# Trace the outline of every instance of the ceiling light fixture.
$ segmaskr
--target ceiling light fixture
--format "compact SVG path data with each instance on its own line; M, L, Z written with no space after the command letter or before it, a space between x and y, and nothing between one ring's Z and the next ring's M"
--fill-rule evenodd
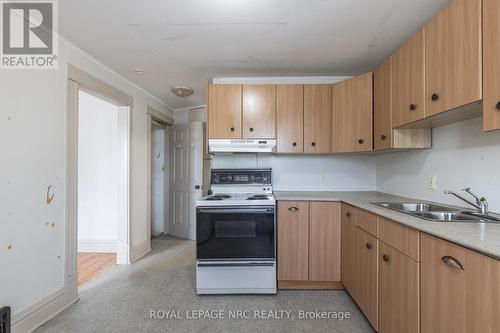
M190 96L194 93L193 89L187 86L179 85L175 85L177 86L172 87L171 92L175 95L181 97L186 97Z
M144 73L144 72L143 70L139 68L135 68L134 71L135 74L140 75Z

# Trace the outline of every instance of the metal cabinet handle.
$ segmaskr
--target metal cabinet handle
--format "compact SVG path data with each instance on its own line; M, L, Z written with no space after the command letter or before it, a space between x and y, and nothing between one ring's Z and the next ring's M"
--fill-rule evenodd
M363 144L364 142L364 140L363 139L359 139L358 142L359 144Z
M351 217L351 213L349 212L347 212L346 215L347 217Z
M431 97L432 101L436 102L440 99L440 95L437 93L433 93Z
M455 258L451 256L443 256L441 259L446 265L454 269L463 270L464 270L464 268L462 264Z
M384 140L388 139L387 138L386 135L381 135L381 139Z
M498 103L497 101L496 107L497 111L500 111L500 100Z
M288 209L288 210L294 212L299 211L299 208L295 207L291 207L289 208Z
M294 142L293 141L292 146L296 147L294 146L297 146L297 144L298 143Z
M389 262L390 258L389 256L384 254L382 257L384 262Z
M233 128L232 126L230 129L231 132L234 132L235 130L234 126Z
M252 132L254 131L254 128L249 128L249 131Z
M372 244L370 243L366 243L366 247L368 250L372 249Z
M409 108L411 112L412 111L415 111L417 107L416 106L415 104L411 104Z

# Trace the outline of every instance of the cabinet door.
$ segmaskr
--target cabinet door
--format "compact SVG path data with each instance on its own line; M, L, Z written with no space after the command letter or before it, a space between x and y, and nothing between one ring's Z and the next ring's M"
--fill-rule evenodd
M241 138L242 136L241 126L242 114L242 85L229 85L209 84L208 91L208 113L209 135L209 139L224 139Z
M427 116L436 114L475 102L482 99L482 54L481 43L482 39L481 14L481 0L453 0L449 6L440 13L425 26L426 78L426 110Z
M279 201L278 204L278 264L278 280L287 280L308 281L309 235L309 202Z
M424 234L421 237L421 246L422 250L421 261L421 332L459 333L478 332L500 332L500 262L440 239Z
M420 302L419 279L419 263L393 248L383 242L380 242L379 259L380 279L379 302L379 309L380 313L379 322L379 333L392 332L397 332L416 333L420 332L419 328L420 322Z
M341 249L341 204L334 202L310 202L310 214L309 255L309 281L340 281Z
M392 103L391 66L390 57L374 71L374 149L379 150L390 149L392 146Z
M276 85L243 85L243 138L254 139L252 138L265 139L272 139L276 138Z
M366 317L375 329L378 330L378 279L379 275L378 268L378 239L358 227L355 227L355 258L354 281L356 293L354 298Z
M372 151L373 141L373 76L371 72L366 74L350 79L332 85L332 148L333 152L355 152Z
M331 85L304 85L304 153L330 153L331 133L330 129L331 125Z
M303 110L304 96L303 85L277 85L277 153L303 153L303 128L304 108Z
M356 208L342 203L341 247L341 278L344 286L353 298L356 292L353 279L354 275L354 233L358 210Z
M393 101L392 108L393 117L392 122L393 127L397 127L406 124L425 118L426 114L425 109L425 64L424 31L420 30L413 36L399 49L391 56Z
M497 0L483 0L483 64L484 68L483 70L484 76L483 80L484 94L483 102L484 124L484 130L488 131L500 129L500 39L500 8L500 2Z

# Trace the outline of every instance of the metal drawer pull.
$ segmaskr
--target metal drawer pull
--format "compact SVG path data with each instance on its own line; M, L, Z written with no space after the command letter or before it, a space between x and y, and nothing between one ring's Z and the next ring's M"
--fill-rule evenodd
M288 209L288 210L294 212L299 211L299 208L295 207L291 207L289 208Z
M372 248L372 244L370 243L366 243L366 248L370 250Z
M462 264L456 259L450 256L443 256L442 259L443 262L448 266L454 269L464 270L464 268Z
M389 262L390 258L389 256L384 254L382 257L384 262Z

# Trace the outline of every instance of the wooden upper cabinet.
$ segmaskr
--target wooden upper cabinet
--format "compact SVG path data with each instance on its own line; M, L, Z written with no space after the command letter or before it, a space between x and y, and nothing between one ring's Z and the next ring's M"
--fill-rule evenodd
M392 102L391 65L390 57L385 62L375 69L374 74L374 150L379 150L390 149L392 146Z
M340 271L341 265L341 204L336 202L310 202L309 239L309 281L341 281Z
M443 240L424 234L421 237L421 333L439 333L500 332L500 262L496 260Z
M277 85L276 90L277 100L276 98L277 114L277 153L303 153L304 107L304 89L303 85L287 84Z
M380 241L379 260L380 279L379 300L379 332L383 333L388 332L395 332L416 333L420 333L420 294L419 263L388 245Z
M425 43L426 63L425 67L426 87L426 114L430 116L459 107L467 105L482 99L482 32L481 19L482 15L481 0L453 0L450 5L429 22L425 27Z
M242 85L224 84L209 84L208 89L208 109L209 139L226 139L241 138L242 133L241 129L242 117Z
M243 138L254 139L252 138L263 139L272 139L276 138L276 85L243 85Z
M309 268L309 202L295 201L279 201L278 206L278 280L301 281L307 281Z
M330 153L331 135L331 85L322 85L311 84L307 85L304 85L304 153Z
M373 75L371 72L332 85L332 152L336 153L347 152L361 152L372 151L373 147Z
M483 99L484 129L486 131L496 130L500 129L500 38L500 2L497 0L483 0L483 67L483 79L484 95Z
M425 118L426 114L425 109L425 52L424 31L420 30L390 57L391 64L392 78L392 124L394 128L403 125Z

